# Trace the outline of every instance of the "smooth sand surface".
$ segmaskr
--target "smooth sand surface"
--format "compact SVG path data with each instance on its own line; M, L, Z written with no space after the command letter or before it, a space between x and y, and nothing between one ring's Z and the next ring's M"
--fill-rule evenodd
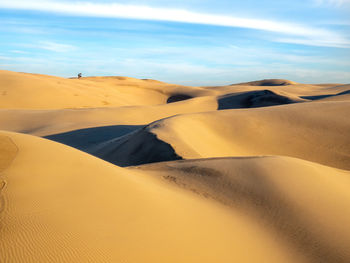
M202 97L175 103L157 105L141 106L131 106L104 108L78 109L42 110L34 110L0 109L0 129L24 133L41 136L45 136L80 129L116 125L145 125L149 123L160 119L179 114L198 112L205 112L217 109L217 102L215 98L209 97Z
M251 85L251 83L260 83L262 81L218 87L187 87L169 84L153 80L141 80L124 77L91 77L79 79L68 79L44 75L21 73L0 70L0 129L42 136L55 134L87 128L116 125L146 125L154 121L175 115L199 112L214 111L224 105L223 109L268 106L298 102L316 102L320 100L307 99L303 97L337 95L323 99L336 100L339 96L342 100L349 101L349 96L337 94L350 90L349 85L332 84L324 85L299 84L286 80L269 80L272 84L291 83L290 85L274 86L261 86ZM167 103L173 96L188 99L172 103ZM109 104L104 104L102 96L110 99Z
M171 156L177 156L186 159L238 156L277 155L295 157L342 169L350 169L350 102L331 102L301 103L272 107L267 107L251 109L227 110L202 113L181 115L154 122L141 131L115 140L111 140L100 144L93 153L118 165L136 165L144 163L145 158L151 155L158 146L165 150L163 145L167 145L167 153L174 152L167 160L174 160ZM142 138L150 138L149 134L156 135L157 140L143 140ZM144 149L135 154L133 149ZM123 160L129 160L128 164Z
M1 214L1 231L0 253L2 262L232 262L237 261L244 262L259 261L262 257L270 262L303 262L304 256L294 255L287 245L281 244L277 238L257 222L243 213L233 213L231 209L213 201L204 199L197 195L167 185L144 174L123 169L69 147L54 142L31 136L13 133L1 132L1 144L13 144L5 149L16 147L18 151L12 163L0 176L7 183L0 193L4 201Z
M143 80L125 77L91 77L71 79L35 74L0 71L0 182L0 262L195 262L221 263L242 262L350 263L350 135L350 86L345 84L304 84L282 79L268 79L224 86L188 87L147 79Z
M350 170L350 101L340 102L301 103L282 106L261 108L246 110L231 110L211 112L200 114L192 114L174 117L154 123L147 128L161 140L171 145L177 154L184 159L232 156L279 155L295 157L339 168Z
M108 107L138 105L150 105L166 103L168 97L183 91L192 96L208 94L211 92L199 88L186 87L150 80L143 80L125 77L90 77L78 79L69 79L44 75L12 72L0 70L0 108L7 109L47 109L80 108Z
M176 186L189 190L206 198L218 201L228 206L236 213L242 212L249 216L278 239L296 253L306 256L312 262L348 262L350 258L350 252L348 248L350 241L350 229L344 227L350 221L350 210L348 209L350 200L350 172L324 166L298 159L287 157L274 156L272 157L249 157L189 160L169 162L132 167L130 171L138 170L158 177Z

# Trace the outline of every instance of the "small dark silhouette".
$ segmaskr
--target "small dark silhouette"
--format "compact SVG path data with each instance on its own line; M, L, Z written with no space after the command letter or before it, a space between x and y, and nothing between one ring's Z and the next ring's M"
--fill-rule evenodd
M79 73L78 75L78 79L80 79L82 77L82 73Z

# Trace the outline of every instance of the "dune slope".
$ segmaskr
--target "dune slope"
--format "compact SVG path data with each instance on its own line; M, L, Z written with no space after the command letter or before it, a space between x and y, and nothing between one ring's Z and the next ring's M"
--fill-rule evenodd
M188 87L164 83L159 81L124 77L86 77L79 79L69 79L44 75L12 72L1 70L0 75L0 129L42 136L57 134L80 129L116 125L146 125L157 120L179 114L212 111L219 109L225 109L268 106L299 102L312 101L315 97L324 100L332 100L349 101L349 85L332 84L322 85L299 84L291 81L275 79L258 81L218 87Z
M310 262L348 262L350 258L350 251L348 247L350 240L350 232L348 228L344 229L350 219L350 212L348 208L350 201L350 195L348 190L350 182L350 173L340 170L293 158L276 156L274 157L252 157L188 160L144 165L130 168L132 170L138 170L162 178L172 184L186 189L203 197L216 200L230 207L234 211L240 211L247 214L264 227L276 235L293 250L306 256Z
M179 114L211 111L217 109L217 102L215 97L201 97L193 99L169 104L165 104L145 106L131 106L103 108L75 109L43 110L32 110L0 109L0 129L17 132L41 136L45 136L82 129L106 126L125 125L146 125L154 121L171 116Z
M287 104L301 102L302 100L293 99L286 96L279 95L269 90L261 90L257 91L251 91L239 93L228 94L218 97L218 110L227 109L250 108L261 107L265 107L270 106Z
M192 114L187 114L169 118L152 123L145 129L157 136L158 141L149 142L151 144L161 141L170 145L178 156L184 159L238 156L273 155L279 155L295 157L343 169L350 169L350 123L348 117L350 113L350 102L321 102L319 103L305 103L245 110L229 110ZM101 146L99 153L103 152L103 146L106 150L104 157L113 162L118 163L117 159L106 157L114 146L110 144ZM127 148L127 144L133 147L138 140L138 134L134 134L122 147ZM116 143L113 152L114 157L124 154ZM149 150L156 146L148 145Z
M102 159L123 167L126 166L137 165L149 163L183 159L176 154L173 148L167 143L157 138L155 134L146 127L140 129L123 136L100 143L98 143L88 148L86 151Z
M0 108L13 109L51 109L74 108L113 107L135 105L152 105L166 103L167 99L177 93L184 93L194 97L210 94L210 91L199 88L168 84L159 81L143 80L125 77L90 77L78 79L69 79L45 75L22 73L0 70Z
M270 262L308 262L304 255L295 253L286 245L279 242L270 231L265 229L244 213L234 212L229 208L186 191L168 185L158 179L147 176L141 172L122 169L69 147L36 137L6 132L1 132L1 145L8 145L0 150L1 161L13 145L18 148L15 158L1 174L1 180L6 183L1 192L2 203L0 233L0 262L7 262L194 262L259 262L262 258Z
M327 102L325 103L305 103L274 107L262 108L247 110L234 110L186 115L170 118L155 124L150 129L161 140L171 145L177 154L183 158L200 158L234 156L269 155L281 155L295 157L343 169L350 169L350 123L348 117L350 113L350 102Z
M265 80L253 81L244 83L234 84L232 85L241 85L258 86L284 86L296 84L298 83L289 80L281 79L263 79Z

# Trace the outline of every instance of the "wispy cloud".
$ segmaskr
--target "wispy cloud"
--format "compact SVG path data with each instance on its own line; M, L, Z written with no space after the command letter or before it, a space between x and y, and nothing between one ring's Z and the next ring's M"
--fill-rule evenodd
M3 60L11 60L12 58L11 57L3 56L0 55L0 61Z
M113 3L74 2L47 1L43 0L39 1L13 0L2 0L0 3L0 8L6 8L52 12L69 15L80 16L105 17L116 18L137 19L188 23L232 27L236 27L268 31L291 36L302 38L304 43L308 41L309 44L321 45L332 47L350 47L350 41L338 33L325 29L317 27L312 27L295 23L288 23L266 19L255 19L197 12L181 9L153 7L137 5L129 5ZM337 0L339 2L344 2L350 0ZM301 41L292 41L293 44ZM285 38L286 41L293 38ZM336 1L336 0L328 0L326 1Z
M43 49L56 52L67 52L72 51L76 49L74 46L65 44L48 41L40 41L36 47L37 48Z
M26 56L1 59L2 54L0 54L0 69L30 72L39 72L44 74L57 75L70 77L81 71L86 75L121 75L142 78L153 78L173 83L189 85L221 85L266 78L281 78L290 79L299 82L332 82L345 83L349 81L350 73L345 69L349 68L349 62L345 60L338 61L337 58L307 55L303 56L290 53L280 53L272 50L240 47L227 47L227 49L213 51L217 57L226 58L226 62L221 60L219 66L212 63L198 63L184 60L162 59L140 59L136 56L126 56L122 58L116 58L102 54L91 54L87 57L79 57L65 56L59 53L51 55L49 63L45 56L30 57ZM198 56L205 54L205 50L192 50ZM189 49L182 52L184 57L190 56L191 50ZM231 54L229 49L237 49L237 57ZM330 67L315 67L315 65L326 65ZM209 54L206 60L211 60ZM340 64L344 64L342 69Z
M350 5L350 0L314 0L314 2L318 5L327 5L339 7L346 5Z
M17 44L16 46L20 48L33 49L39 49L51 51L59 53L63 53L72 51L77 50L77 47L67 44L59 43L52 41L39 41L35 43L25 43ZM9 52L13 53L24 54L28 54L28 51L16 50L12 50Z
M349 48L350 46L350 40L338 39L324 39L315 41L315 40L308 38L303 39L301 38L278 38L274 39L274 41L282 43L300 44L302 45L312 46L327 47Z
M20 50L12 50L9 52L13 53L18 54L28 54L28 52Z
M38 49L56 52L57 53L64 53L77 50L77 47L69 44L60 43L52 41L48 41L47 40L43 41L40 41L32 43L21 43L15 44L15 46L20 49L14 50L10 50L8 51L12 53L23 54L29 54L30 52L28 51L18 50L23 48L28 49Z

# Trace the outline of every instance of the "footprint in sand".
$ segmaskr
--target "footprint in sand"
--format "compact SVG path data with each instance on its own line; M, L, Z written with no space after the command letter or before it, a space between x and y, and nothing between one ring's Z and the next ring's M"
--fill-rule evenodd
M3 195L2 194L3 190L6 186L6 184L7 184L5 180L1 180L0 183L0 214L2 213L5 208L5 200Z

